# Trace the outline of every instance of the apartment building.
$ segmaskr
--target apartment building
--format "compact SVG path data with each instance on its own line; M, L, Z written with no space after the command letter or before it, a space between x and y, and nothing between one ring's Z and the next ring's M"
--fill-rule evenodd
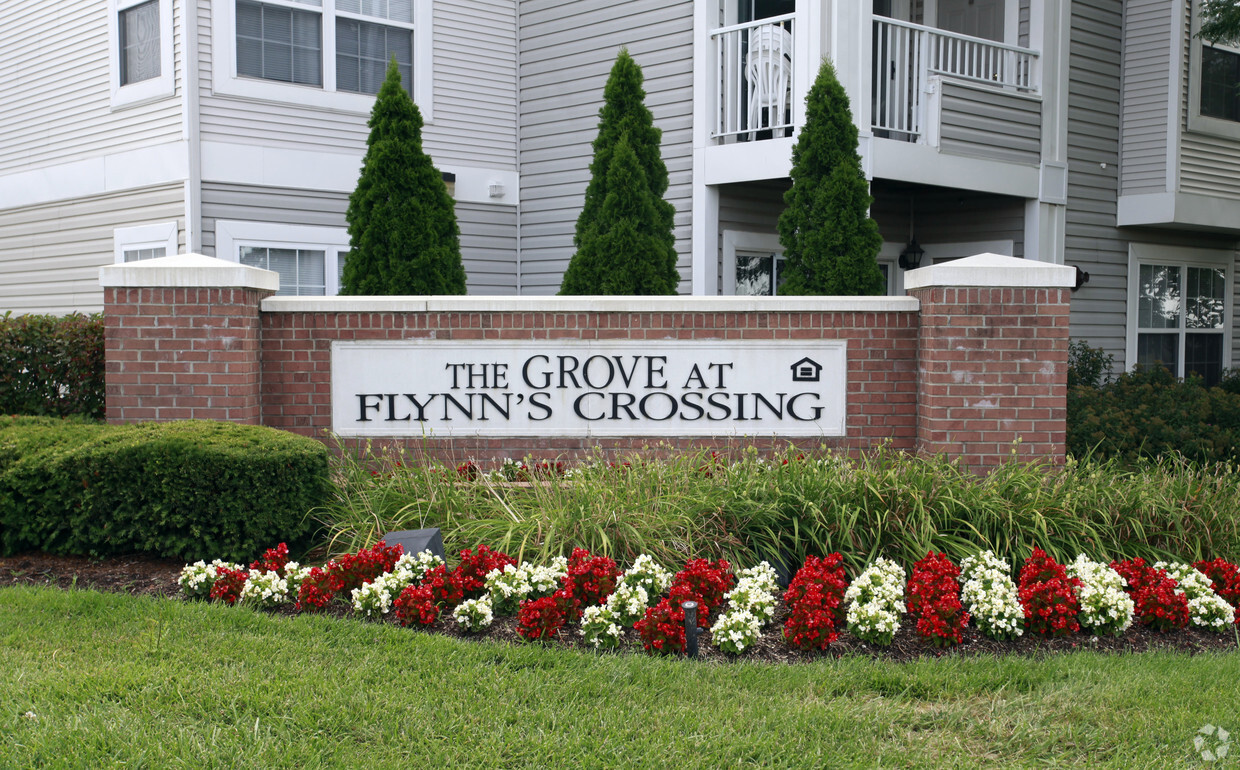
M904 270L984 251L1077 266L1082 283L1072 303L1072 335L1108 349L1122 366L1158 359L1211 377L1240 361L1234 308L1240 211L1240 49L1203 43L1194 33L1200 18L1191 0L482 0L0 0L0 308L21 312L93 310L102 303L96 274L103 264L191 250L280 272L283 293L334 294L347 241L344 213L365 150L366 120L387 57L395 55L426 120L424 145L453 188L471 294L554 294L571 254L574 224L584 192L603 85L617 50L625 45L645 71L648 103L662 132L684 294L777 294L780 259L776 228L805 94L823 56L831 58L850 97L884 246L880 257L891 294L903 293Z

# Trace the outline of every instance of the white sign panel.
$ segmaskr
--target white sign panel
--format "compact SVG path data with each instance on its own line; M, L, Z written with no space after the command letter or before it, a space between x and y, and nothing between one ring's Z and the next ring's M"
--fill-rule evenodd
M732 435L841 436L845 433L846 347L845 341L716 341L664 340L630 341L557 340L493 342L413 340L398 342L336 342L332 343L332 429L341 436L641 436L664 437Z

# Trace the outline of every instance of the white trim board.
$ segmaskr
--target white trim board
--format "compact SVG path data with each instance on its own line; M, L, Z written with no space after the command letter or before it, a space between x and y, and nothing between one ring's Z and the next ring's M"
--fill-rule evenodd
M202 180L227 184L242 184L284 188L352 192L356 187L363 160L362 152L336 153L249 144L202 141ZM454 198L458 202L480 203L516 206L520 196L520 179L517 171L450 165L437 167L456 176ZM499 185L499 195L493 196L492 185Z
M87 159L0 175L0 209L18 208L63 200L69 200L115 192L184 182L188 177L188 151L186 142L179 141L160 145Z

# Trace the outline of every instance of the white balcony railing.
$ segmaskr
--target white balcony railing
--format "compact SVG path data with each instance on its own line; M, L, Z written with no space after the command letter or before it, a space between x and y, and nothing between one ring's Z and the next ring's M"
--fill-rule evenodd
M720 28L711 33L716 59L717 84L714 138L721 140L749 140L779 136L791 136L793 131L794 55L793 36L794 13Z
M872 128L891 136L917 141L924 132L926 80L931 75L984 84L1025 93L1037 93L1039 89L1036 75L1038 54L1031 50L918 25L889 18L875 18L873 30Z

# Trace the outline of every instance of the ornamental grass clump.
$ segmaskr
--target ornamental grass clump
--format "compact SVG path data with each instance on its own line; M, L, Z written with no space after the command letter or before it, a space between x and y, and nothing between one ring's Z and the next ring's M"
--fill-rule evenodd
M791 647L804 650L822 650L839 638L838 629L844 619L844 595L848 587L842 557L838 552L824 557L808 556L790 583L783 598L791 613L784 627L784 638Z
M492 606L488 595L481 598L465 600L454 609L453 616L461 629L470 633L477 633L489 627L493 621Z
M996 640L1011 640L1023 635L1024 613L1020 603L1017 586L1012 580L1009 565L989 550L966 558L961 563L961 601L981 634Z
M963 629L969 621L969 615L963 608L960 597L959 568L950 561L945 554L932 552L915 564L907 588L907 609L916 619L915 629L919 637L936 647L946 647L961 643Z
M1187 564L1177 562L1173 563L1157 562L1154 568L1165 570L1170 578L1176 581L1179 589L1186 596L1189 615L1189 621L1191 625L1215 632L1221 632L1235 623L1235 613L1230 604L1213 591L1210 580L1206 575Z
M1046 636L1062 636L1080 631L1078 618L1080 607L1077 591L1080 586L1080 580L1069 576L1065 567L1054 560L1036 546L1031 556L1022 567L1019 584L1019 594L1025 617L1026 625L1030 632Z
M902 567L890 560L880 557L851 583L844 596L847 607L846 619L848 630L856 637L866 642L882 646L889 646L900 627L900 619L904 610L904 593L905 573Z
M1126 591L1126 581L1118 572L1105 564L1091 560L1081 553L1067 568L1069 576L1079 580L1078 595L1080 606L1078 618L1081 627L1098 636L1110 635L1117 636L1122 634L1132 625L1134 614L1134 603Z
M1187 597L1178 588L1176 581L1163 570L1147 565L1143 557L1129 560L1112 562L1110 566L1126 579L1129 593L1134 603L1134 616L1137 621L1158 631L1165 632L1186 627L1189 622L1189 611Z

